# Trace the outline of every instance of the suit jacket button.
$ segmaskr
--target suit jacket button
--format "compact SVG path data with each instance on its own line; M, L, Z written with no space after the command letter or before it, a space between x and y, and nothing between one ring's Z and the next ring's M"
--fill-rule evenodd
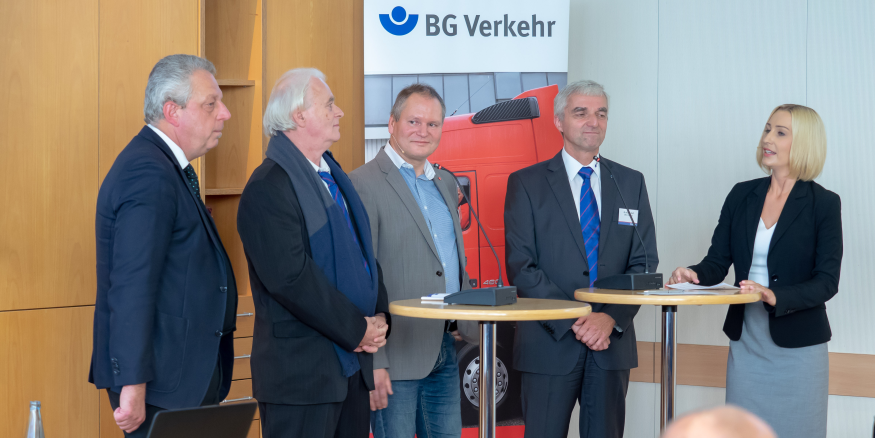
M437 270L436 275L440 277L443 274L442 271L438 271Z
M227 291L227 287L219 287L221 293L226 293Z
M583 271L583 275L585 276L589 276L590 275L590 271L586 270L588 271Z
M779 278L777 274L773 275L772 274L771 281L773 282L777 282Z
M217 330L215 333L216 338L217 337L221 337L223 336L223 332L221 330Z

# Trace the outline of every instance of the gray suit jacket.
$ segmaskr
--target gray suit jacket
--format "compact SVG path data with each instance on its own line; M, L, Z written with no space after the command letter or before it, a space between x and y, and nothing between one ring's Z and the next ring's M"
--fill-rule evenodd
M385 152L381 150L374 159L348 174L367 211L370 221L375 255L382 268L384 283L388 292L389 301L419 298L423 295L446 292L442 263L424 217L401 173ZM374 369L388 368L391 380L416 380L424 378L431 372L438 357L444 330L444 321L393 316L392 338L387 339L387 344L374 355ZM458 280L462 289L469 289L462 233L457 209L458 195L452 176L444 170L436 170L438 176L434 180L453 217L461 274ZM476 342L475 334L478 328L476 322L458 321L459 328L466 340Z
M579 219L560 151L554 158L514 172L509 176L505 206L506 260L509 278L517 288L520 297L565 300L574 300L574 290L589 286L589 269ZM514 369L526 372L553 375L567 375L576 364L582 343L576 339L570 328L575 319L553 321L518 322L514 348ZM598 251L599 279L617 274L644 272L644 249L635 234L633 227L619 224L619 209L624 205L608 170L602 167L600 174L601 184L601 219ZM622 331L613 330L608 349L592 353L596 363L603 370L623 370L637 367L637 348L633 319L640 306L604 304L593 304L593 312L602 312L611 316ZM655 228L643 174L603 158L602 163L608 163L630 209L638 211L638 229L647 248L650 272L655 272L658 262Z

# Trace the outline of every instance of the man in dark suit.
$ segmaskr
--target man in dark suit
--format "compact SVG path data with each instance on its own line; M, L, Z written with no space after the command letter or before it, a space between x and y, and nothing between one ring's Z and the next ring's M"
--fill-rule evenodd
M213 222L200 198L198 178L189 162L216 146L230 114L222 102L222 93L214 77L216 68L207 60L189 55L172 55L159 60L148 77L144 107L146 125L118 156L99 189L96 217L97 289L93 337L93 350L89 380L100 389L107 388L116 423L129 436L145 437L156 411L218 403L229 392L233 362L233 337L237 296L234 274Z
M293 437L323 438L369 436L369 391L374 389L372 354L385 344L389 321L387 296L371 242L370 226L364 206L346 175L327 149L340 138L339 121L343 115L320 71L313 69L294 69L283 75L274 87L264 115L265 134L271 137L264 162L254 171L242 195L238 212L238 228L248 262L256 314L251 361L254 397L258 400L264 438Z
M590 287L596 279L618 274L645 272L645 257L612 178L617 182L647 247L650 270L658 264L654 225L643 174L598 156L605 136L608 116L608 97L599 83L580 81L568 85L556 98L554 105L554 122L564 138L563 150L552 159L515 172L509 176L505 208L506 258L509 277L522 297L572 300L575 289ZM623 437L625 402L631 368L637 367L636 341L633 320L640 306L594 304L591 315L577 320L518 322L514 350L514 368L522 372L522 403L527 437L566 437L575 400L580 402L580 436L586 438Z

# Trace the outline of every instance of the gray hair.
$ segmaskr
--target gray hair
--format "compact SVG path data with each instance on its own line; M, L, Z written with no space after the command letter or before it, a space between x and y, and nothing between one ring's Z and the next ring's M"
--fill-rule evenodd
M280 132L297 129L297 125L292 118L292 113L299 110L305 110L312 103L306 101L306 96L310 86L310 81L314 78L325 81L325 75L316 68L298 68L286 72L279 78L273 88L265 110L263 121L264 134L270 138Z
M190 99L193 92L191 77L197 70L205 70L215 77L216 69L212 62L197 56L182 54L177 54L163 57L153 68L149 75L145 93L144 108L144 120L148 125L164 118L163 107L166 102L171 101L183 108Z
M581 80L568 84L565 88L559 92L554 101L554 113L561 121L564 117L564 112L567 107L569 98L573 95L578 95L604 97L606 101L606 108L609 108L609 96L604 90L603 86L591 80Z
M441 107L441 119L444 120L446 111L446 107L444 102L439 93L430 85L419 83L415 83L406 87L399 92L394 103L390 113L396 122L400 120L401 113L403 110L407 100L412 94L417 94L437 100Z

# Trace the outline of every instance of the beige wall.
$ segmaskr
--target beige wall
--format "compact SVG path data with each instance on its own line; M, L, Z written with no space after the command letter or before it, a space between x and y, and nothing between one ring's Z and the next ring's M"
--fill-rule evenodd
M867 288L866 272L874 263L871 249L875 241L868 218L875 214L875 200L870 193L868 175L875 159L871 143L875 102L875 35L870 28L875 19L875 5L868 1L790 0L771 1L701 2L690 0L649 0L634 2L572 0L569 54L569 81L586 78L601 82L611 96L611 114L603 154L644 172L656 218L661 272L667 276L675 267L697 263L705 254L725 196L735 183L763 176L753 156L764 123L774 106L790 102L809 105L818 111L826 124L829 146L827 165L818 182L842 197L845 252L839 294L827 304L832 329L829 437L868 436L872 431L875 392L869 383L875 368L875 320L868 315L875 303ZM708 385L720 383L722 370L706 369L708 346L727 346L729 342L721 330L726 306L681 307L678 318L678 340L690 354L679 357L679 374L711 376ZM640 378L629 388L626 437L657 437L659 385ZM722 404L724 388L682 385L677 392L678 412ZM659 342L660 332L659 309L643 307L635 323L640 342Z

